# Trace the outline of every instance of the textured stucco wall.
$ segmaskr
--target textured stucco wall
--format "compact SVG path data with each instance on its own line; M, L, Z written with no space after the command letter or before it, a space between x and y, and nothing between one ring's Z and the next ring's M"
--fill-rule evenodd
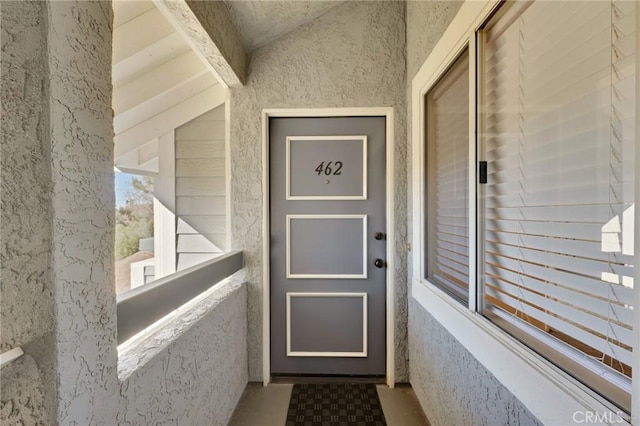
M116 341L116 302L113 278L114 229L113 148L111 78L112 9L108 1L63 1L55 2L0 2L2 39L1 210L2 302L2 351L19 344L26 355L2 369L0 423L32 425L81 425L148 424L140 418L153 418L160 423L174 424L178 420L194 424L222 424L228 419L247 380L246 339L246 290L237 284L194 307L193 312L169 325L171 332L151 358L148 350L128 353L139 362L128 373L128 379L120 382L117 371L127 360L118 360Z
M532 426L541 424L517 399L463 347L432 317L416 301L412 299L409 312L410 335L411 384L431 424L435 426L444 425L505 425Z
M164 327L133 348L127 349L120 354L120 375L123 379L120 392L124 406L117 423L121 425L167 424L202 425L226 425L248 381L246 341L246 286L239 281L231 279L209 291L205 298L189 308L180 321L182 325L178 329L173 324Z
M228 9L221 1L188 1L156 0L155 5L170 18L171 22L178 25L181 30L190 40L193 47L199 51L225 84L231 87L240 86L245 80L246 75L247 55L240 36L232 24Z
M436 320L416 301L410 297L408 329L409 334L410 382L428 418L433 425L538 425L538 420L490 373ZM459 9L461 2L430 2L408 1L407 6L407 89L409 104L409 139L411 136L411 81ZM409 177L413 173L408 166Z
M396 199L392 201L396 214L396 241L388 242L396 246L396 270L395 295L396 317L396 376L399 381L407 381L406 300L406 170L405 37L404 6L403 2L351 2L330 11L310 24L300 27L273 43L253 52L246 87L232 89L230 97L231 131L231 191L233 247L244 250L249 288L249 323L248 330L250 381L262 381L262 265L262 130L261 113L264 108L356 107L393 107L395 111L395 183Z
M21 345L25 353L23 357L2 369L0 384L0 424L19 424L32 425L39 421L46 424L53 418L54 394L54 382L50 366L54 357L51 338L53 331L53 303L49 264L51 243L50 212L50 165L47 133L48 115L44 94L46 74L45 59L46 50L45 5L40 2L0 2L0 20L2 49L0 59L1 64L0 179L0 337L0 353Z
M116 322L115 290L113 285L114 219L113 142L111 95L112 8L110 2L47 2L50 134L51 142L51 173L53 185L52 208L52 265L55 311L55 341L58 421L62 424L89 424L97 419L113 424L118 406L117 394L113 392L117 385Z
M44 4L37 2L3 2L0 6L2 34L1 77L1 144L0 233L1 248L0 257L2 302L0 311L1 325L1 352L27 343L52 331L52 317L53 313L52 294L49 278L49 250L50 244L49 225L49 196L50 178L49 149L46 138L47 112L44 102L45 59Z

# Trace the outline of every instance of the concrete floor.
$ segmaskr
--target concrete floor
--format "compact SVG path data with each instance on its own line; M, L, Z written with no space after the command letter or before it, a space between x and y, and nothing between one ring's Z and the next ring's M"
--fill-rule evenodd
M292 384L271 384L266 388L260 383L249 383L246 388L238 404L230 422L228 426L284 426L292 388ZM388 426L430 426L410 386L401 384L392 390L385 385L376 385L383 410Z

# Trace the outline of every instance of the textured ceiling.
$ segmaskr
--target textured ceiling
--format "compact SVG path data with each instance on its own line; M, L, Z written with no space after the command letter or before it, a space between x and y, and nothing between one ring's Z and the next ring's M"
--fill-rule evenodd
M252 51L269 43L300 26L313 20L324 14L329 10L338 5L343 4L345 0L326 1L294 0L226 0L233 23L240 34L247 50Z

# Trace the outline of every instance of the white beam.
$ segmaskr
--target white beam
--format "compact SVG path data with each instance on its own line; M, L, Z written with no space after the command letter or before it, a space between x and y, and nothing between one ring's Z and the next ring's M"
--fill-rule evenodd
M115 30L113 34L113 62L117 63L141 50L147 46L161 39L174 32L174 28L157 8L153 8L122 25Z
M138 156L138 165L143 166L151 161L159 155L159 139L155 139L150 143L143 146L137 150Z
M120 0L115 0L112 2L114 13L114 21L113 23L114 29L117 29L126 23L155 7L152 2L142 1Z
M154 139L161 136L210 110L224 103L226 97L225 90L221 85L216 85L203 91L187 100L169 108L161 113L130 129L114 137L114 157L117 158L128 152L136 149Z
M141 103L169 90L187 80L206 71L205 67L197 56L192 51L188 51L172 59L160 66L151 70L139 77L122 86L115 88L113 94L113 107L116 115L126 111Z
M115 168L119 171L123 173L138 175L153 177L154 177L154 179L157 174L156 172L153 172L145 170L138 169L134 169L124 166L115 166Z
M174 105L178 104L203 91L217 84L216 80L207 69L203 72L191 78L183 80L179 84L164 92L156 94L155 96L119 114L114 117L114 130L117 135L149 119Z
M182 35L176 32L172 33L141 49L127 57L113 63L112 72L112 80L115 87L121 86L147 71L148 69L152 69L166 62L172 58L190 50L190 48L183 39Z

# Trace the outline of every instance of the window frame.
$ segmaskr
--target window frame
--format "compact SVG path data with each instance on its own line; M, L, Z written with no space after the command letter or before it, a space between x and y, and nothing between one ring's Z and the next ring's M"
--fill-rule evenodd
M467 1L462 6L412 81L411 93L412 121L412 217L413 261L411 272L411 296L443 325L469 351L517 398L544 424L559 424L580 420L573 417L578 413L592 412L599 416L606 412L613 424L640 424L640 378L637 373L632 380L632 398L631 416L621 411L610 402L497 326L481 314L484 300L482 286L477 284L483 273L482 262L478 262L478 254L483 252L482 240L479 236L482 225L477 203L482 196L482 186L477 184L477 163L482 141L476 139L482 130L478 118L482 112L477 101L482 94L480 68L476 65L481 62L479 48L482 35L481 28L496 12L502 0ZM426 185L425 155L426 119L426 95L466 48L469 54L469 251L469 268L470 278L468 306L464 306L426 278L425 256L427 247L425 227ZM640 326L633 329L633 367L640 372ZM640 107L636 113L636 147L640 139ZM636 173L635 198L640 200L640 173ZM640 306L640 290L636 283L633 306ZM635 259L640 258L640 238L635 239ZM640 99L640 72L636 76L636 97ZM640 309L634 309L634 324L640 324ZM640 268L634 268L634 283L640 282ZM635 216L635 228L640 230L640 213ZM636 10L636 23L640 26L640 6ZM636 149L636 164L640 164L640 149ZM640 55L636 55L636 65L640 71Z
M445 82L451 77L450 72L458 72L464 68L461 67L457 68L457 62L463 59L467 61L467 68L466 72L468 73L472 62L468 46L465 45L449 66L433 84L423 97L426 105L430 103L429 98L433 91L437 91L440 83ZM430 281L430 276L436 272L429 269L437 269L437 261L433 259L427 241L430 236L437 238L434 223L435 215L426 214L424 222L425 226L424 245L425 243L424 273L423 278ZM429 128L429 124L434 116L430 110L425 106L425 137L424 142L425 146L424 151L425 157L424 164L427 165L435 164L434 159L431 158L431 154L435 153L437 143L433 129ZM458 295L452 287L456 284L446 282L445 279L438 283L432 276L431 282L462 304L468 304L469 294L469 286L467 282L467 294L463 296ZM430 179L429 172L426 170L424 175L425 195L424 205L423 211L429 211L433 202L428 195L429 191ZM467 191L465 202L468 208L470 202L469 197L472 191ZM471 236L467 235L467 248L469 251L471 240ZM469 265L467 273L469 276L471 268ZM467 163L467 170L471 165L470 161ZM467 216L467 222L472 219ZM472 182L467 181L467 186ZM471 121L471 115L467 118ZM435 138L431 142L431 136ZM430 266L432 260L434 265ZM467 155L472 154L467 151ZM471 103L468 98L468 103ZM435 251L433 247L431 249Z

